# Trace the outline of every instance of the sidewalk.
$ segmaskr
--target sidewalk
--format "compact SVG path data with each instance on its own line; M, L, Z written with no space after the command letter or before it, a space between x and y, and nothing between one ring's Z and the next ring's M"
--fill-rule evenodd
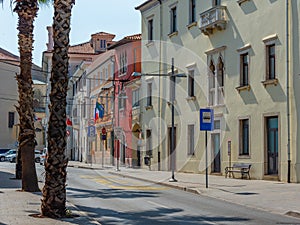
M99 224L88 218L83 212L79 211L71 204L67 203L67 208L71 210L74 215L80 215L79 217L59 219L42 218L38 218L33 215L39 215L41 211L41 202L42 194L41 192L33 193L25 192L21 192L21 181L17 180L11 179L14 175L14 171L5 170L1 167L0 170L0 225L31 225L35 224L52 225L60 225L83 224ZM42 188L42 184L41 184L40 188Z
M136 169L121 167L119 172L114 169L116 168L109 168L110 172L114 174L152 182L157 183L190 192L207 196L238 204L244 205L249 207L284 215L285 214L289 214L300 218L300 184L290 183L291 184L277 181L254 180L225 178L224 176L208 175L208 188L206 188L206 179L205 174L175 173L175 178L179 181L175 182L169 182L172 173L168 171L152 171L145 169ZM102 166L98 164L95 165L85 164L77 162L69 162L69 166L96 169L102 169Z

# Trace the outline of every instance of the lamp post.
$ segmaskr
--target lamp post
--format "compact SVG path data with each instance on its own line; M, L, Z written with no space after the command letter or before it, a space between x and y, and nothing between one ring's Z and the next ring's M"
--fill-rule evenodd
M175 74L174 62L174 58L172 58L172 62L171 75L167 74L151 74L134 72L133 71L132 76L161 76L170 77L171 85L171 100L171 147L170 153L171 157L171 168L172 174L171 172L171 177L169 180L169 182L177 182L177 180L175 178L175 173L174 175L175 167L175 123L174 125L175 109L174 105L175 103L175 89L176 83L175 85L176 79L176 77L188 77L184 74Z

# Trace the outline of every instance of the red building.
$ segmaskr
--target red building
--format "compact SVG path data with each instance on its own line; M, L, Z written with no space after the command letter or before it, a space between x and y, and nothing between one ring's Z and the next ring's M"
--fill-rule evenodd
M138 137L138 126L135 125L139 122L133 117L133 111L139 107L139 85L136 85L136 81L140 78L135 78L131 76L133 72L141 72L141 35L139 34L128 36L117 42L108 48L115 50L115 68L114 77L115 113L114 117L115 137L115 151L114 155L116 162L131 167L139 164L140 160L140 156L137 152L135 137Z

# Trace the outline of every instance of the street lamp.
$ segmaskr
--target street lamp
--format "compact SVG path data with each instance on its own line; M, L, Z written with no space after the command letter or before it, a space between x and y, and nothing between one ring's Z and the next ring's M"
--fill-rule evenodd
M172 58L172 62L171 75L167 74L146 74L148 73L142 74L143 73L134 72L133 71L132 76L166 76L170 77L172 87L171 88L171 94L172 92L171 99L171 124L171 152L170 150L171 156L171 170L172 172L171 177L169 180L169 182L177 182L177 179L176 181L174 173L175 169L175 159L174 155L175 151L175 130L174 119L174 115L175 107L174 109L175 97L175 87L176 77L188 77L184 74L175 74L174 63L174 58Z

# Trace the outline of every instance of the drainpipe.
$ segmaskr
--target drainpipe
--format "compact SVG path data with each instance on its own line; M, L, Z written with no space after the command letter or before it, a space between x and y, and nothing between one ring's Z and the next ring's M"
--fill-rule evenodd
M162 27L163 23L162 12L162 0L158 0L160 5L160 35L159 39L160 43L159 52L159 73L161 73L162 67L161 61L162 57ZM158 137L158 171L162 170L161 169L161 150L160 152L161 145L160 141L161 133L161 123L159 120L158 127L159 134ZM160 119L162 117L161 112L161 101L160 97L161 93L161 86L160 82L161 78L160 76L158 77L159 83L159 91L158 108L158 114Z
M290 29L289 25L290 13L289 7L290 8L289 4L289 0L286 0L286 82L287 102L287 133L288 139L287 148L288 164L287 182L290 183L291 181L291 167L290 148L290 144L291 140L290 135L291 135L290 128L290 96L289 98L290 92L290 88L289 84L290 80L290 70L289 72L290 61L289 57L290 51Z

